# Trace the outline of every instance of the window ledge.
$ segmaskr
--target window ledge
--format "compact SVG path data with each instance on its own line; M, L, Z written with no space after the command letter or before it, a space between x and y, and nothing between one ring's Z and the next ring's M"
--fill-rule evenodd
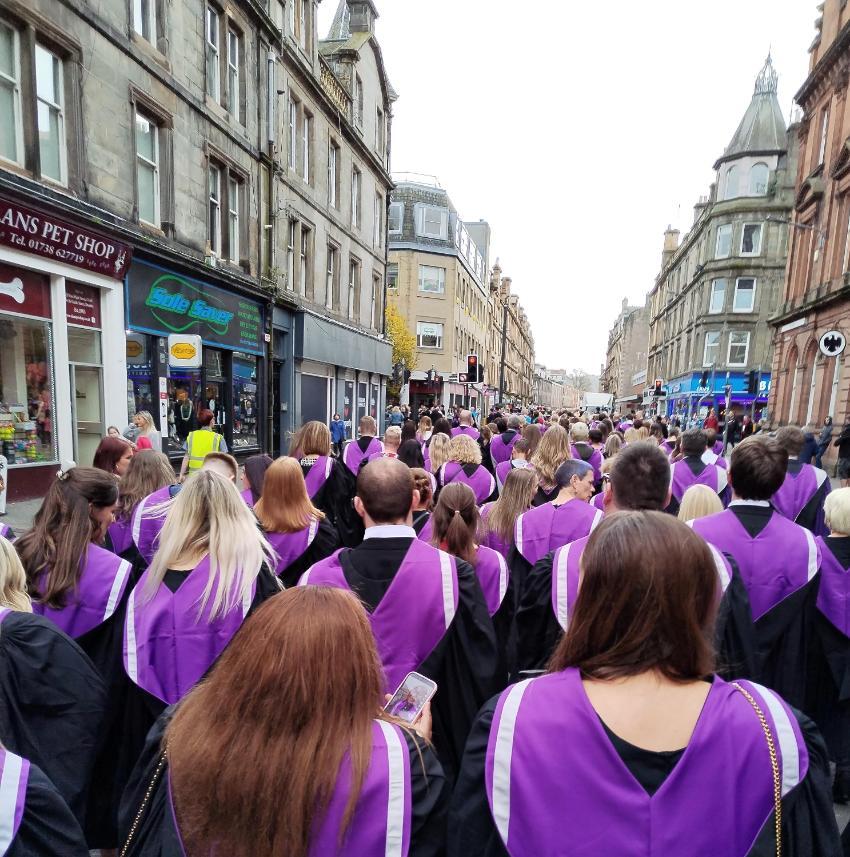
M142 220L138 220L136 225L145 232L158 237L167 238L166 232L161 228Z
M164 68L167 72L171 73L171 64L166 55L161 52L158 48L141 35L131 28L130 35L131 43L138 49L151 59Z

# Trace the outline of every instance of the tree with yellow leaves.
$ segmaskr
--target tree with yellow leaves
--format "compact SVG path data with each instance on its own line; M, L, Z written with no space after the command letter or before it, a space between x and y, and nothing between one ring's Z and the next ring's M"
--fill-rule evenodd
M387 336L392 344L392 362L394 371L392 379L388 382L388 392L395 397L399 395L403 369L410 370L415 369L416 361L416 337L408 328L405 318L392 302L388 302L385 316Z

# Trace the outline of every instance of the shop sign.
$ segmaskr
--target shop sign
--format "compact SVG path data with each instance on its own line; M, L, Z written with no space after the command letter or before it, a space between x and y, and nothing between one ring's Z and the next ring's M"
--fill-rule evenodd
M4 311L50 319L51 315L51 307L49 278L42 274L0 263L0 311Z
M143 335L127 334L126 343L126 355L127 363L131 365L145 365L147 362L147 348L146 339Z
M69 222L4 198L0 197L0 244L118 279L123 278L129 266L131 251L129 245L119 242L100 234L83 229Z
M169 366L176 368L200 368L202 364L202 346L201 337L197 335L186 335L170 334L168 338Z
M127 278L127 302L129 309L129 324L133 329L163 335L197 335L204 344L225 347L257 355L264 355L264 317L262 303L144 262L135 261Z
M98 289L80 284L66 282L66 319L67 323L91 328L100 329L101 325L101 314L100 293Z
M159 377L159 404L160 428L163 433L168 425L168 418L169 400L167 388L167 379L164 377Z

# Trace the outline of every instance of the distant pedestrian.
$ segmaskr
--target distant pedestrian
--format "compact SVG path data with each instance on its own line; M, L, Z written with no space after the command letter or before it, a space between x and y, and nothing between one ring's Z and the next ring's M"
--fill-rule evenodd
M208 453L215 452L228 453L227 443L222 435L215 431L215 415L210 409L202 409L197 416L199 428L189 432L184 445L185 452L180 470L181 481L187 474L191 474L201 469L204 459Z
M831 416L827 416L819 435L818 440L817 452L815 458L815 466L822 469L822 457L829 447L830 442L833 434L833 420Z
M838 478L842 480L842 487L850 487L850 419L848 419L839 437L832 445L838 448L838 453L837 472Z
M334 455L338 457L342 454L342 450L346 439L346 430L345 423L341 418L339 413L334 413L330 428Z

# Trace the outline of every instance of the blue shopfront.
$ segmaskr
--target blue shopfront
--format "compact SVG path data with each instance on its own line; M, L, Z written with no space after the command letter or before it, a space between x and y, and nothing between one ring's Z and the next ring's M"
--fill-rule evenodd
M756 421L760 418L766 408L770 390L771 378L769 371L755 376L754 380L758 390L757 394L750 392L750 373L746 371L730 371L728 375L724 372L708 373L707 386L702 386L703 373L691 373L674 379L667 384L667 396L660 411L671 417L678 416L685 425L701 408L706 409L714 407L719 416L725 412L726 400L725 386L731 386L731 410L737 415L752 413L754 407Z

